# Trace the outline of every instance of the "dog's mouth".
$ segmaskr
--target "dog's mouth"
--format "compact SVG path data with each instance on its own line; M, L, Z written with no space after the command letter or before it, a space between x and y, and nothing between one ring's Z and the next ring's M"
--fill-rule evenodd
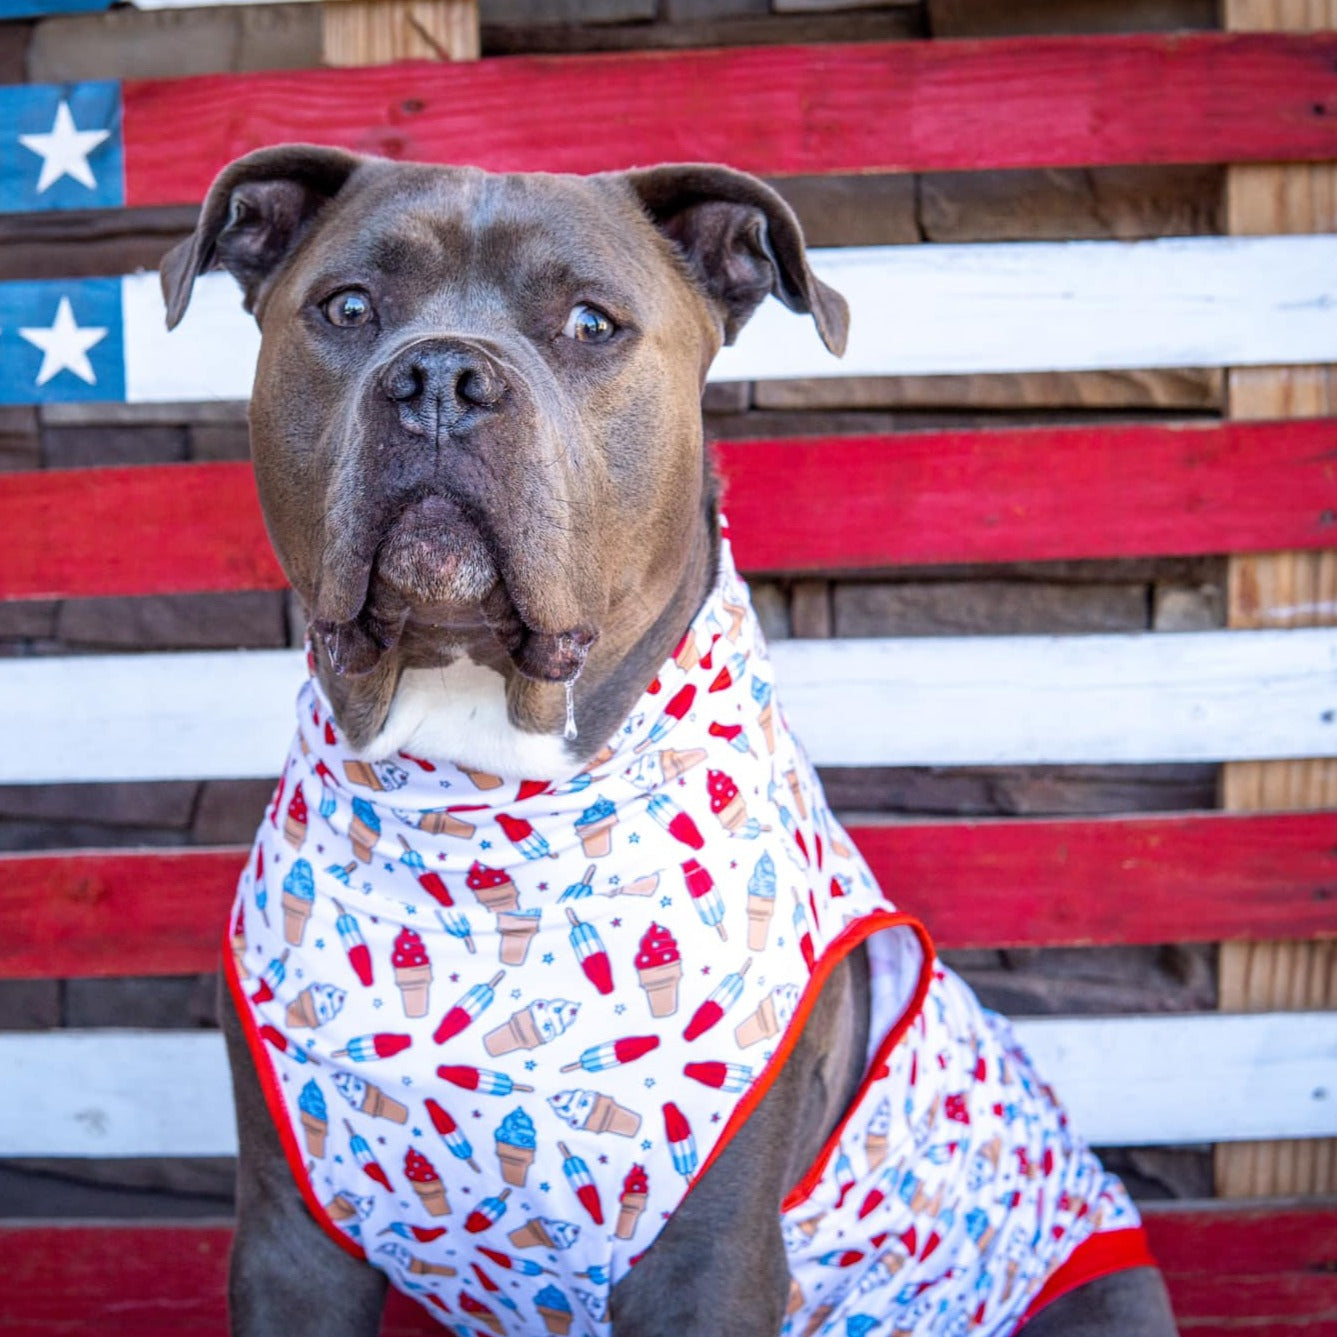
M322 640L336 674L359 677L371 672L400 642L409 623L457 637L489 630L519 672L530 679L557 682L573 680L580 672L598 632L586 624L550 632L527 623L511 590L504 556L479 524L453 499L434 494L410 502L393 518L363 568L363 604L351 618L322 616L319 598L312 632Z

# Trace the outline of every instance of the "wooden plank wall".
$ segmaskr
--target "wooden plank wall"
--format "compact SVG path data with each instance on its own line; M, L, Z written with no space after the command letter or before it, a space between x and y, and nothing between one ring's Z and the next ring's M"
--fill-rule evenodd
M1233 628L1337 626L1337 553L1285 552L1231 557L1228 574L1228 620ZM1287 941L1223 944L1219 960L1219 1003L1229 1012L1337 1007L1337 940L1307 943ZM1249 165L1229 168L1226 179L1227 231L1238 236L1337 231L1337 166L1315 164L1302 166ZM1337 1193L1337 1140L1219 1144L1215 1164L1217 1191L1224 1197ZM1223 806L1234 811L1293 811L1337 805L1337 760L1232 763L1223 767ZM1235 419L1306 417L1337 413L1337 367L1329 366L1231 369L1227 384L1227 413ZM1226 0L1225 25L1233 31L1311 31L1337 28L1337 4L1332 0Z
M1223 562L1197 558L947 570L925 566L853 580L822 570L759 586L760 601L776 632L814 637L899 631L1174 628L1218 625L1226 594ZM1220 230L1223 174L1215 168L1136 168L784 180L815 244L866 244L1199 234ZM770 382L717 387L708 396L713 430L724 438L989 423L1216 416L1227 390L1217 371L1150 369L1121 372ZM761 13L758 4L628 3L571 7L578 16L599 12L601 22L553 23L540 5L484 4L482 49L494 53L900 36L965 37L1072 27L1119 29L1212 24L1210 4L1074 5L936 3L891 5L841 13ZM840 805L858 810L1070 812L1206 804L1215 788L1215 767L846 772L828 776ZM124 12L35 23L0 47L0 69L42 79L120 75L150 77L200 71L199 61L293 64L296 45L256 38L257 17L209 11L173 18L175 44L164 16ZM151 411L55 408L0 412L0 456L21 463L231 457L244 453L244 428L237 410L162 407ZM182 786L133 799L79 789L44 794L0 792L0 842L65 844L92 812L134 814L119 831L133 839L159 820L178 838L246 840L246 802L259 809L266 786ZM1215 995L1206 954L1172 947L1135 958L1123 952L1102 965L979 952L964 962L1003 1000L1043 1010L1082 997L1118 1007L1150 989L1165 1006L1191 1006ZM75 273L81 263L108 275L153 259L184 228L192 211L167 208L124 218L0 223L0 271L6 277ZM102 601L0 609L0 635L21 651L132 644L179 645L208 618L176 605ZM265 625L272 645L288 638L281 595L265 595L263 606L230 595L231 627ZM307 60L338 64L325 27L310 37L313 5L271 11L268 22L303 31ZM393 54L423 55L402 42L442 41L416 2L394 24ZM1305 592L1278 594L1277 602L1323 604L1334 599L1330 560ZM1229 391L1236 416L1272 416L1277 410L1245 412L1241 376L1232 373ZM1272 1174L1263 1187L1333 1183L1300 1167L1289 1181ZM1265 804L1237 801L1234 767L1226 789L1228 807L1298 806L1289 795ZM180 39L181 32L218 33L223 23L250 43ZM62 1006L40 980L34 1012L49 1017ZM1327 388L1290 412L1333 413ZM1234 954L1222 953L1221 1002L1231 995ZM1331 777L1325 792L1309 784L1306 803L1335 806ZM372 60L370 38L355 39L350 59ZM1330 184L1328 215L1313 215L1312 231L1333 230ZM1318 979L1324 948L1307 948L1311 978ZM1330 984L1305 1000L1312 1006L1334 1003ZM1286 231L1274 221L1234 231ZM1237 959L1283 962L1280 951ZM1235 561L1234 576L1266 564ZM1285 775L1308 774L1316 768L1294 765ZM1293 169L1318 182L1323 172Z

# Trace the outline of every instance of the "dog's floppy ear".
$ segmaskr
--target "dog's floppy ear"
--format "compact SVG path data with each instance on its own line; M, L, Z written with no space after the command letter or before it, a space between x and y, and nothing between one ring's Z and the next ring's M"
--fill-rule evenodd
M205 200L194 233L167 253L159 266L169 329L176 327L188 307L195 278L216 265L226 269L242 284L247 312L253 310L262 282L287 256L321 208L340 191L362 159L342 150L299 144L260 149L230 163L215 179Z
M839 357L845 350L848 328L848 306L841 295L815 277L808 264L800 225L789 206L775 191L755 177L722 166L707 164L675 164L624 173L655 225L674 242L721 315L725 342L729 344L767 295L774 295L792 311L811 314L825 346Z

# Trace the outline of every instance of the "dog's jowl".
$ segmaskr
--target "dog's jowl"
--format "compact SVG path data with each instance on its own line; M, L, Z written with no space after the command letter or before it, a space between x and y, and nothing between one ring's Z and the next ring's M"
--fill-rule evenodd
M236 276L263 332L250 424L261 503L278 557L309 612L309 679L297 698L297 732L227 923L225 1010L240 1123L239 1219L229 1288L238 1334L375 1334L387 1277L452 1332L507 1334L1007 1334L1017 1331L1159 1337L1174 1330L1132 1203L1082 1143L1010 1034L935 957L909 886L878 888L831 812L786 719L745 585L738 576L701 431L700 394L709 363L768 295L812 319L830 350L843 351L847 308L810 270L794 216L766 185L721 167L683 166L591 177L497 176L290 145L241 158L212 187L196 233L163 262L169 320L182 319L198 275L217 264Z

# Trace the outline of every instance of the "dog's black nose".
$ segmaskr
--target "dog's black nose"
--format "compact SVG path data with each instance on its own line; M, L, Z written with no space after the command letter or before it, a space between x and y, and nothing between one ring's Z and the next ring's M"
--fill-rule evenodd
M506 398L509 386L498 364L480 348L465 341L441 339L415 342L395 356L382 373L381 381L386 397L400 406L401 418L410 429L423 433L462 428L472 419L496 409Z

